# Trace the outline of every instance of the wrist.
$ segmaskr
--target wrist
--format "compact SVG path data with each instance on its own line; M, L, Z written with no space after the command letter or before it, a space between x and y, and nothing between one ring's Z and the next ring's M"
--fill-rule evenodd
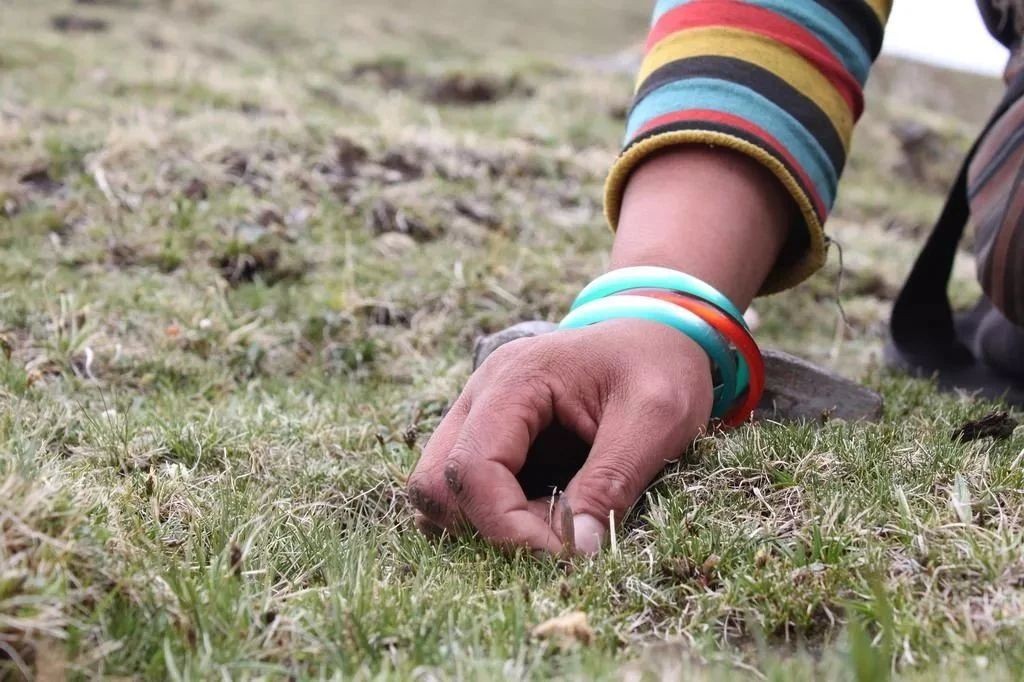
M711 418L714 400L713 364L707 353L695 340L664 324L642 319L614 319L598 325L617 337L617 343L624 347L649 349L644 356L647 366L656 368L663 377L672 377L681 390L680 398L692 406L692 415L698 419L699 424L706 424ZM633 366L628 373L627 377L640 377L648 375Z
M720 290L741 308L747 307L762 285L781 251L791 219L792 201L775 178L757 162L733 151L695 146L675 148L648 160L635 171L626 189L611 261L614 269L638 265L655 265L670 268L696 276Z

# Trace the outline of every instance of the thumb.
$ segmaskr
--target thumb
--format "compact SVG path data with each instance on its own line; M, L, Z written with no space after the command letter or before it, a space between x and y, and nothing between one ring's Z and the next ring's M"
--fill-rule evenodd
M655 478L668 463L679 458L699 428L699 424L693 424L685 405L673 400L659 400L652 405L645 401L634 401L632 405L609 406L599 426L592 450L584 465L567 487L564 497L573 511L575 546L579 553L594 554L600 551L609 530L612 517L618 523Z

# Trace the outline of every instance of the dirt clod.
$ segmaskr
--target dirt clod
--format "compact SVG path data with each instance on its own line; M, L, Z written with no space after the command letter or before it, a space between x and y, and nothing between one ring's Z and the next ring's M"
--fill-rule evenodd
M400 326L407 327L410 322L410 314L391 305L379 303L372 303L360 306L358 313L367 320L370 324L389 327L394 326Z
M350 176L354 175L358 166L364 163L368 160L369 154L366 148L346 137L336 137L334 140L334 158L338 167L345 175Z
M109 27L109 23L102 19L69 14L54 15L51 19L51 25L54 30L65 33L69 33L78 32L85 33L89 32L93 33L106 31Z
M284 216L275 208L266 208L260 212L255 221L261 226L265 228L269 228L276 225L278 226L282 226L286 225Z
M280 252L273 248L257 248L250 252L225 255L218 258L215 262L223 278L233 285L254 281L262 273L272 273L276 271L280 262Z
M140 262L140 257L139 250L132 245L121 242L117 242L110 245L108 252L109 259L112 265L116 267L128 267L136 265Z
M987 438L992 438L998 440L1004 440L1010 438L1020 423L1005 412L995 412L977 420L967 422L956 430L951 437L951 441L966 443Z
M184 187L182 191L182 196L192 201L196 201L207 200L209 191L206 182L199 178L193 177Z
M50 194L60 190L64 185L52 177L48 166L44 165L32 168L22 174L19 178L19 183L26 186L35 191L45 194Z
M500 226L501 220L491 205L484 201L471 198L460 198L455 203L454 207L457 212L467 218L477 223L492 229Z
M368 228L376 235L393 232L407 235L417 241L422 242L433 240L438 236L435 230L428 226L422 221L405 210L396 206L388 201L382 199L375 203L367 215Z
M434 104L471 106L495 102L513 94L532 94L532 90L526 86L516 77L505 79L490 75L475 75L457 72L440 77L429 82L426 88L425 98Z
M534 627L530 634L535 638L552 641L560 648L569 648L578 644L587 645L594 641L595 634L588 622L586 612L576 611L552 618Z
M380 167L388 171L386 179L390 182L407 182L421 178L424 174L423 163L414 157L409 151L392 150L385 154L378 162Z

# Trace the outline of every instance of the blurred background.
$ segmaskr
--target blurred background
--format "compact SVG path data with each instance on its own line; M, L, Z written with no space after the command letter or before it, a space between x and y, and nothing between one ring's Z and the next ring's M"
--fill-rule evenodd
M18 658L71 662L88 672L166 676L177 659L185 677L314 674L325 659L352 675L363 657L379 669L421 674L421 662L492 679L536 666L572 677L614 667L624 644L682 630L753 647L760 631L785 640L788 661L792 632L807 632L810 655L836 636L835 593L870 595L876 578L826 571L819 560L874 574L874 556L892 557L892 574L910 586L898 599L906 660L945 661L949 633L959 627L971 661L1002 607L1019 624L1016 536L1019 450L956 449L946 426L984 409L876 371L890 306L964 156L1001 91L1002 50L988 38L970 0L897 0L885 56L876 67L829 233L843 249L832 249L829 266L796 290L758 301L759 339L883 388L891 410L880 427L765 426L709 443L716 456L682 468L650 513L658 529L630 534L622 564L600 563L571 577L536 564L487 562L471 542L443 551L409 533L403 481L425 439L468 376L473 339L524 319L559 319L581 286L606 266L611 237L602 217L602 186L621 139L652 1L618 0L0 0L0 450L3 575L0 605L0 671L14 671ZM584 598L604 646L567 661L529 643L524 628L576 601L577 586L599 590ZM967 239L957 265L953 297L966 306L978 296ZM759 579L715 584L720 554L727 573L744 560ZM651 587L667 580L693 597L652 598ZM759 537L778 537L786 557L762 553ZM910 529L894 532L895 489ZM695 558L667 569L654 561L663 555ZM964 466L975 490L974 526Z
M467 0L373 2L310 0L286 4L261 0L7 0L0 9L0 202L4 212L5 285L18 290L1 301L19 336L12 352L43 377L91 348L91 371L136 371L139 359L204 374L213 360L271 376L323 364L331 371L364 370L364 358L389 358L372 370L417 382L437 374L439 357L452 361L477 334L526 317L558 318L578 284L601 268L611 240L601 216L601 184L619 143L650 9L645 3L605 0L520 0L498 4ZM871 365L888 305L974 134L998 97L1003 50L988 37L971 0L899 0L885 53L871 79L868 101L830 232L846 250L845 323L838 314L836 264L796 292L761 303L767 339L855 373ZM52 356L33 304L45 291L72 291L92 308L91 331ZM969 259L960 266L959 301L973 297ZM120 309L148 322L124 326Z
M939 3L926 0L895 0L888 28L885 49L886 54L922 60L933 64L993 75L1001 75L1007 58L1005 48L992 38L979 18L977 6L974 0L945 0Z

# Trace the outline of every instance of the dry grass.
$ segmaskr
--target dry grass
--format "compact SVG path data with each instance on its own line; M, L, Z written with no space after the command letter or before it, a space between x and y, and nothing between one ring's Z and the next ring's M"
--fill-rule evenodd
M888 303L947 180L973 124L882 92L862 130L833 232L846 251L845 327L835 306L835 266L798 291L760 303L763 338L883 388L888 412L879 426L764 424L701 443L669 472L622 531L615 554L567 567L498 554L476 542L434 545L412 533L401 482L466 373L474 336L526 318L557 319L580 284L602 268L610 239L600 219L600 184L618 141L631 84L608 57L641 38L647 9L624 2L522 0L493 6L459 0L424 3L94 0L44 3L12 0L0 20L0 347L0 663L11 676L266 677L685 677L876 678L891 669L910 679L966 674L1017 678L1024 603L1024 436L965 444L949 442L956 426L993 408L883 373L876 360ZM532 638L535 625L578 610L587 613L588 636L578 645ZM925 121L937 141L916 164L894 146L899 121ZM970 263L965 257L958 274L958 300L972 299Z

